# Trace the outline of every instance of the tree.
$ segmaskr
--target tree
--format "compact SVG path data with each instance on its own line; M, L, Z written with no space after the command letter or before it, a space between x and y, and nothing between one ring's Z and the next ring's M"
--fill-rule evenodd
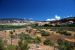
M15 30L12 31L15 32Z
M47 24L42 25L45 27L49 27L51 25Z
M38 27L38 23L37 23L33 25L36 27L37 25Z
M11 46L12 44L13 33L14 32L10 31L11 42Z

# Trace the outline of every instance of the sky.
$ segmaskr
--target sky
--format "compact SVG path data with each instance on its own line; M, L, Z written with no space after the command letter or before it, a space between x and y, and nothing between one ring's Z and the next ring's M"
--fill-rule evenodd
M0 0L0 18L19 18L30 19L38 21L44 21L45 20L49 21L54 20L58 20L62 18L65 18L71 16L75 16L75 0Z

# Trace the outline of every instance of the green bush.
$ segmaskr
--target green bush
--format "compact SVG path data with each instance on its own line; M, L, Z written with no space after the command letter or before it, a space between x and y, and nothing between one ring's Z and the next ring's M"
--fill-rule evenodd
M33 39L30 35L22 33L17 36L22 40L25 40L30 43L30 41L31 43Z
M59 31L56 33L59 33L67 36L71 36L71 33L69 33L66 31Z
M27 42L25 41L19 41L18 44L18 48L16 49L23 50L29 50L29 47Z
M8 45L7 48L9 50L16 50L16 46L14 45Z
M52 41L48 39L47 39L42 43L45 45L53 46L54 45Z
M35 39L34 37L34 43L40 44L39 43L41 42L41 38L40 37L36 37Z
M4 50L4 43L2 39L0 39L0 50Z
M47 33L49 32L41 31L41 35L44 36L49 36L51 34Z
M72 47L71 43L60 39L57 41L59 46L58 47L59 50L72 50L73 47Z

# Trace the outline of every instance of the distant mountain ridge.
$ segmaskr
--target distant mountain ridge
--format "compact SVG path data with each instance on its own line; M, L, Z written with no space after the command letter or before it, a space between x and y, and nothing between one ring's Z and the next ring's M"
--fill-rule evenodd
M61 19L62 20L68 20L75 19L75 17L69 17Z
M0 18L0 20L24 20L26 19L18 18Z
M0 18L0 24L5 23L27 23L33 20L28 19L16 18Z
M30 19L18 18L0 18L0 23L11 21L9 22L17 22L15 21L23 22L34 21ZM60 19L60 20L48 21L49 22L59 22L57 21L61 22L74 21L75 21L75 17L68 17L66 18ZM48 22L46 21L35 21L38 22Z
M64 18L58 21L65 22L70 21L74 21L75 23L75 17L67 17L69 18Z

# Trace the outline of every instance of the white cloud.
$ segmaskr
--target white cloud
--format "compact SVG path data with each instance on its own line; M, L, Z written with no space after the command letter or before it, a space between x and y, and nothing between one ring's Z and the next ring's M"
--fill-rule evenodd
M56 19L51 18L53 19L48 19L45 21L54 21Z
M55 19L58 20L62 19L61 18L60 16L56 15L55 14Z
M55 20L56 19L51 19L51 21Z
M50 21L50 19L46 19L46 21Z
M54 16L56 17L49 19L45 20L48 21L60 20L61 18L61 17L57 15Z

